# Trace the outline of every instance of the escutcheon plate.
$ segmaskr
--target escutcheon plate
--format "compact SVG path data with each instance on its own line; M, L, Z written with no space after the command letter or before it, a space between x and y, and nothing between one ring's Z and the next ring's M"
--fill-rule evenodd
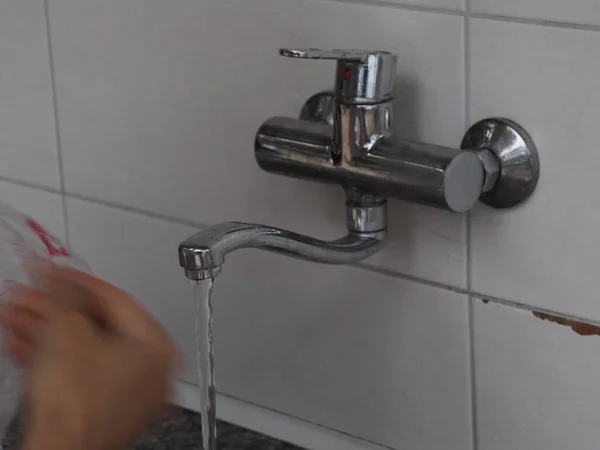
M522 203L528 199L534 191L539 180L540 166L539 157L536 146L528 133L516 123L508 119L502 118L490 118L479 121L467 131L461 145L461 149L468 150L479 150L488 149L497 157L501 167L499 179L493 188L481 196L480 200L489 206L496 208L510 208Z

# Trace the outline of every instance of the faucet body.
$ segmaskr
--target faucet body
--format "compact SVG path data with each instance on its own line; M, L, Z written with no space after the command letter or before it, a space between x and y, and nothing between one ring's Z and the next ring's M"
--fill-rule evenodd
M327 242L269 226L235 222L221 224L201 231L182 243L179 248L179 258L188 278L197 280L214 277L219 273L227 252L245 248L259 248L311 261L333 264L349 264L371 256L385 245L387 230L386 198L395 198L460 212L469 211L481 197L489 205L502 208L513 206L527 199L537 184L539 165L536 148L526 132L515 123L504 119L488 119L477 123L469 130L460 149L450 148L404 140L392 133L393 111L392 104L397 62L396 56L387 52L367 52L354 50L281 49L281 56L303 59L332 59L337 61L334 91L329 98L314 96L304 108L300 118L275 117L267 120L258 130L255 141L255 157L260 167L269 172L341 185L347 192L347 235L338 240Z
M292 118L276 117L266 121L258 131L255 144L255 156L260 167L267 171L284 175L359 187L368 192L384 197L396 198L459 212L468 211L475 205L482 193L485 177L484 167L477 153L428 144L417 143L402 139L388 132L382 133L378 137L359 131L364 124L363 117L355 117L355 125L348 124L344 127L340 144L336 143L334 126ZM378 106L388 108L392 105Z

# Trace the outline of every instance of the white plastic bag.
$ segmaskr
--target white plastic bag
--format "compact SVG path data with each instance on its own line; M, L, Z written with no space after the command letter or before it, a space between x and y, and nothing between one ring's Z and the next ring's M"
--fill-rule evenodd
M40 259L50 260L60 264L73 266L81 270L89 272L89 268L62 243L41 226L37 221L0 202L0 302L7 301L6 290L9 283L17 282L22 284L31 285L27 270L29 264ZM20 403L22 371L7 357L0 355L0 443Z

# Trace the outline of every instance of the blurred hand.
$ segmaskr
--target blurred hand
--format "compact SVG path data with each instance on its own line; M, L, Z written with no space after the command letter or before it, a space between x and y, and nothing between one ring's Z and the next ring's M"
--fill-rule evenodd
M11 305L0 308L0 320L7 329L3 349L27 369L26 395L27 400L25 448L32 450L121 450L135 438L161 410L168 400L172 376L176 366L176 350L162 328L124 292L92 276L68 267L61 267L50 264L45 266L41 274L36 272L36 283L40 289L17 286L11 290Z

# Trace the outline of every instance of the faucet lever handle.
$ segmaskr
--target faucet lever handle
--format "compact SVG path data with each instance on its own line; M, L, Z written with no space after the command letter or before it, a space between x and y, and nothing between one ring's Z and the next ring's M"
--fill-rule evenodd
M312 48L303 49L281 48L280 55L293 58L320 60L337 60L336 82L335 89L336 96L342 103L357 104L369 104L385 102L392 99L395 82L397 59L396 55L386 51L342 50L338 49L326 50Z
M348 50L335 49L327 50L313 48L299 49L284 48L280 50L280 55L293 58L310 59L344 60L363 63L367 62L369 58L378 57L387 57L392 54L388 52L373 51L372 52L352 49Z

